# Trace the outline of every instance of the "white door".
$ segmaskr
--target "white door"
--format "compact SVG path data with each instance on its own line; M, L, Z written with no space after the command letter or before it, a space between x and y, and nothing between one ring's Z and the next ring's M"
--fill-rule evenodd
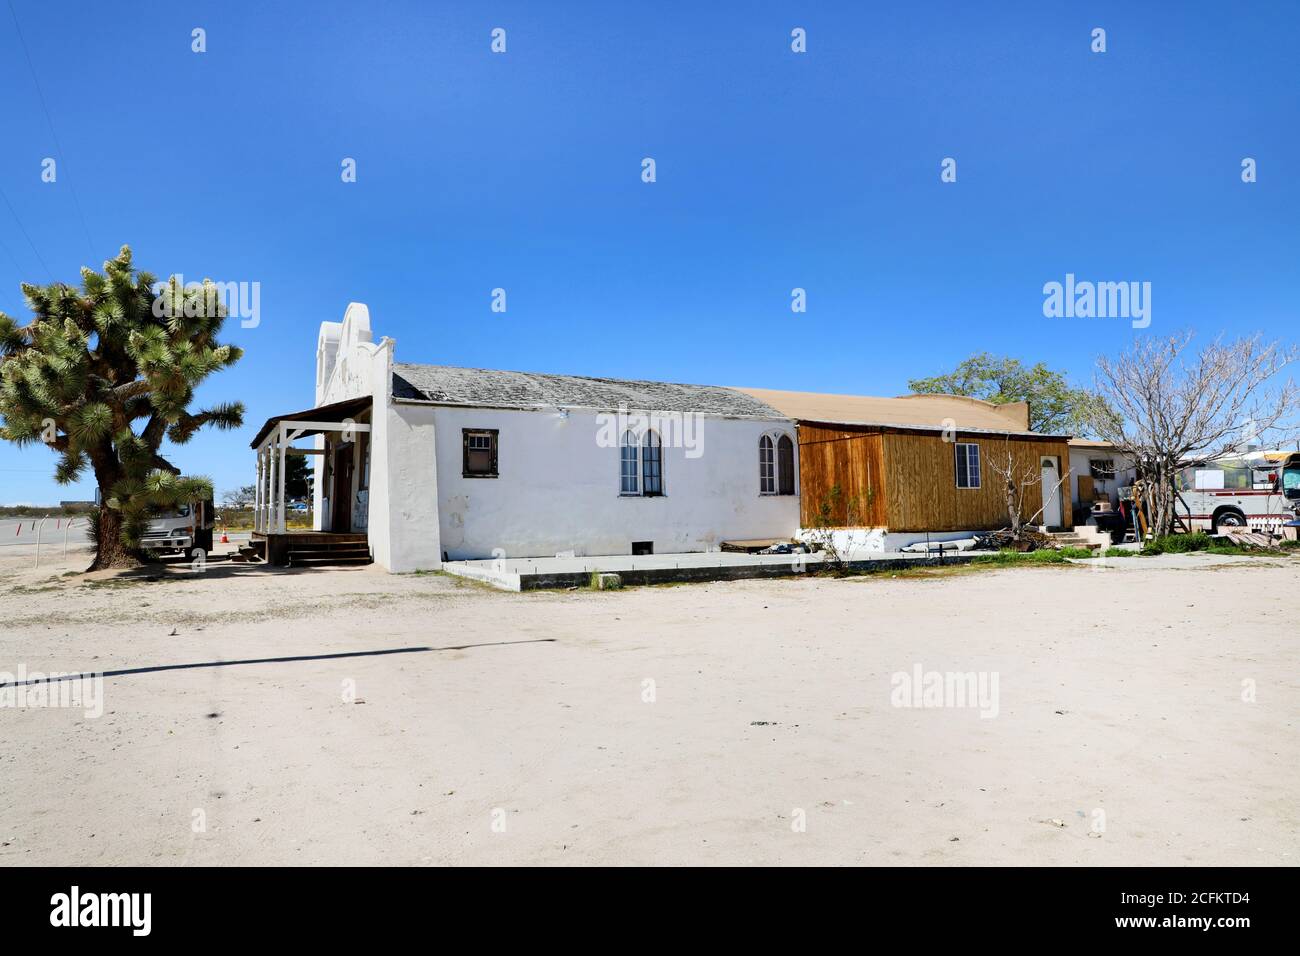
M1043 456L1041 460L1041 490L1044 506L1041 521L1044 526L1050 528L1061 527L1062 521L1060 486L1060 475L1058 469L1058 462L1055 457Z

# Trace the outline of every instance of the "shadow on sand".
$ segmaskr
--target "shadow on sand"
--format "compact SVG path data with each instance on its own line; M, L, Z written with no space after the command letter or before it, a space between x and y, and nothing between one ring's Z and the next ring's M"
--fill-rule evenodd
M27 680L0 683L0 688L79 679L94 674L104 677L111 677L153 673L166 671L264 664L329 660L417 653L455 651L498 646L554 642L555 637L514 641L503 641L434 647L422 646L339 653L274 657L265 658L158 665L143 667L51 675L46 677Z

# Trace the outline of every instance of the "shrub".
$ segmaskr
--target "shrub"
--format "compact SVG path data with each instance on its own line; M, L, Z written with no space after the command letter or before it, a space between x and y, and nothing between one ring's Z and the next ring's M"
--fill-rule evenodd
M1094 553L1091 549L1074 547L1063 547L1058 552L1063 558L1086 559L1094 558Z
M1204 532L1165 535L1148 541L1142 548L1142 553L1148 555L1188 553L1198 551L1204 551L1212 547L1212 538Z
M983 555L972 558L971 564L1015 565L1030 564L1060 564L1065 563L1066 557L1061 550L1044 549L1030 552L1018 552L1007 548L992 555Z

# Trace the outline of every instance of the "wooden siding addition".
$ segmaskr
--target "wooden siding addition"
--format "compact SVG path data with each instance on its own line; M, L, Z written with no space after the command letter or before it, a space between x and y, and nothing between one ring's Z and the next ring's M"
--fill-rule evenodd
M1063 441L1048 441L980 435L958 435L957 442L977 444L980 448L981 487L960 489L956 486L954 444L935 436L911 434L887 434L883 436L887 524L890 531L905 532L973 530L993 530L1009 525L1003 490L990 465L990 456L1003 455L1009 444L1018 473L1027 469L1038 475L1041 455L1056 457L1063 478L1069 469L1068 445ZM1022 517L1028 521L1042 506L1041 483L1036 481L1023 489ZM1068 477L1058 492L1064 528L1073 526Z
M831 503L833 488L838 484L841 493L837 502L832 505L831 524L837 527L879 527L884 525L886 493L881 434L865 431L805 425L799 425L800 506L802 527L816 527L823 502ZM855 521L847 525L850 501L856 504Z

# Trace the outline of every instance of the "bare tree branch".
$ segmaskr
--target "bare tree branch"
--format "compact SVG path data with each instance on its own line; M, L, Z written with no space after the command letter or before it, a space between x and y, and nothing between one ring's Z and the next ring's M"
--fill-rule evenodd
M1167 534L1173 527L1177 475L1185 460L1216 458L1249 443L1281 442L1297 435L1296 417L1300 412L1300 393L1290 379L1278 383L1277 377L1300 356L1295 348L1264 340L1258 334L1227 343L1218 338L1194 355L1189 355L1193 333L1182 332L1163 338L1140 338L1121 355L1097 359L1096 390L1116 414L1094 414L1088 423L1097 436L1114 444L1118 451L1129 456L1146 479L1146 503L1155 535Z

